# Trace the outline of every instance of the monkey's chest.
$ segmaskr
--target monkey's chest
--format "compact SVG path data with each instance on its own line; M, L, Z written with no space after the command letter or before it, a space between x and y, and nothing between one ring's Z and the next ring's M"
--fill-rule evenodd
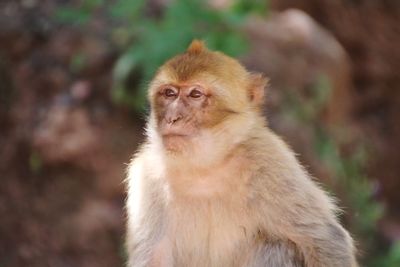
M240 263L245 261L252 244L255 230L254 226L247 215L245 210L241 210L237 207L227 207L220 203L214 203L206 201L199 205L195 205L188 203L183 207L175 208L169 222L167 233L167 237L172 243L172 250L173 257L176 261L174 266L240 266Z

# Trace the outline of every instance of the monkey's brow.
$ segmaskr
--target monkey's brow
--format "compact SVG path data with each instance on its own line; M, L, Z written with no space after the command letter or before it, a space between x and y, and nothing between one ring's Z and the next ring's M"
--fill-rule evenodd
M215 77L214 79L210 81L210 85L211 84L215 83L218 79L218 77Z

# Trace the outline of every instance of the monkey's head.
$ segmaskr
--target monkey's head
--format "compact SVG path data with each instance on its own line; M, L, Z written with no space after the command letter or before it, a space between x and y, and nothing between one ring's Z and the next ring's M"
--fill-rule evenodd
M248 72L238 61L219 52L208 50L201 41L194 40L185 53L175 56L164 64L158 71L150 86L149 95L151 106L150 128L155 129L167 150L178 151L189 144L201 140L198 144L203 145L205 136L232 138L228 132L236 127L246 129L246 126L259 110L263 102L264 90L267 80L261 75ZM235 130L237 135L241 130Z

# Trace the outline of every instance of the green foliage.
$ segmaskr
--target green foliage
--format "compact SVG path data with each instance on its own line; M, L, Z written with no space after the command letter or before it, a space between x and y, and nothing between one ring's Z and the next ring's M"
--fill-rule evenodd
M57 10L55 14L57 20L61 21L61 22L73 24L77 25L81 25L87 23L90 19L93 12L103 4L103 0L83 0L81 4L78 8L75 8L65 7Z
M87 59L85 54L81 53L77 53L71 58L69 66L70 71L75 74L80 72L85 66Z
M219 50L233 56L237 56L245 51L247 47L245 39L240 32L239 28L245 16L251 13L265 14L267 10L266 0L254 0L249 1L241 0L234 1L233 5L225 10L218 10L208 7L205 1L197 0L187 0L173 1L167 5L159 17L151 16L146 8L146 0L119 0L106 4L106 1L94 0L84 0L82 4L76 8L65 7L56 12L56 18L63 23L70 23L74 25L81 25L87 23L95 12L101 10L115 23L116 27L111 33L111 39L121 54L116 63L113 73L113 84L112 97L116 103L126 105L138 111L144 107L147 84L151 79L158 67L171 57L183 51L194 38L204 40L210 48ZM79 64L79 57L76 62L72 64L74 68Z
M307 98L296 91L286 96L286 104L283 111L295 120L301 121L302 125L311 129L314 136L314 148L317 156L331 174L334 179L333 184L337 191L343 192L344 200L349 209L354 214L348 222L351 231L357 239L358 246L363 252L363 259L365 266L378 267L390 267L399 266L400 250L400 245L393 246L390 252L386 253L382 247L376 242L377 236L376 222L382 217L384 211L382 205L373 199L374 188L367 176L364 173L365 166L368 156L364 144L360 141L349 155L343 156L340 152L341 141L333 137L332 135L321 122L320 117L326 107L326 103L330 96L331 89L329 81L326 77L321 77L315 86L311 87Z
M233 9L235 13L245 15L249 13L257 13L261 15L263 15L267 14L268 10L268 1L264 0L236 0L232 8Z
M208 46L213 49L217 49L234 56L244 51L245 47L245 39L237 32L238 20L233 14L209 9L201 1L191 0L193 1L184 0L182 1L175 1L166 7L162 18L158 19L145 17L141 11L142 7L138 3L131 5L129 13L125 13L123 9L118 8L114 9L113 14L121 17L128 18L132 25L136 22L140 21L140 26L132 28L132 31L126 31L134 40L132 45L126 49L117 62L114 71L114 83L113 98L119 103L123 102L135 108L142 108L144 101L147 82L150 81L156 70L160 65L173 55L183 52L189 43L196 38L205 40ZM127 84L127 79L133 70L140 74L139 91L131 91L131 85Z
M353 233L358 237L362 237L364 246L367 245L371 249L375 231L377 220L383 215L383 207L378 203L373 200L373 187L366 176L362 173L365 160L365 151L363 145L359 144L354 150L351 155L344 157L340 156L339 146L325 130L321 129L316 129L317 138L315 144L317 154L331 172L335 175L336 181L336 185L346 192L347 203L351 206L351 210L355 212L355 216L351 219L351 228Z
M30 170L34 173L39 173L42 169L42 160L39 154L38 153L33 151L30 155L29 160L29 164Z
M306 98L298 93L291 91L287 92L291 92L285 96L286 100L283 104L284 108L284 112L290 116L304 123L309 124L318 119L318 114L322 111L326 104L327 99L329 99L331 91L329 81L327 77L322 75L319 78L315 86L310 88L310 97ZM304 99L307 103L303 104L301 103Z
M398 242L392 246L388 254L382 257L375 265L377 267L381 266L390 267L396 267L400 266L400 242Z

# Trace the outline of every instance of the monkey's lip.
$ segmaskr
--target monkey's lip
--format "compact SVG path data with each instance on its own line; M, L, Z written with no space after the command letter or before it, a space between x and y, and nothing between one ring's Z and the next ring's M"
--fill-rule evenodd
M166 126L168 127L162 127L161 130L161 136L166 138L171 137L189 137L192 133L191 129L189 129L181 127L172 127Z
M171 138L175 137L184 138L190 137L190 132L184 130L178 129L163 129L165 130L161 132L162 137L165 138Z

